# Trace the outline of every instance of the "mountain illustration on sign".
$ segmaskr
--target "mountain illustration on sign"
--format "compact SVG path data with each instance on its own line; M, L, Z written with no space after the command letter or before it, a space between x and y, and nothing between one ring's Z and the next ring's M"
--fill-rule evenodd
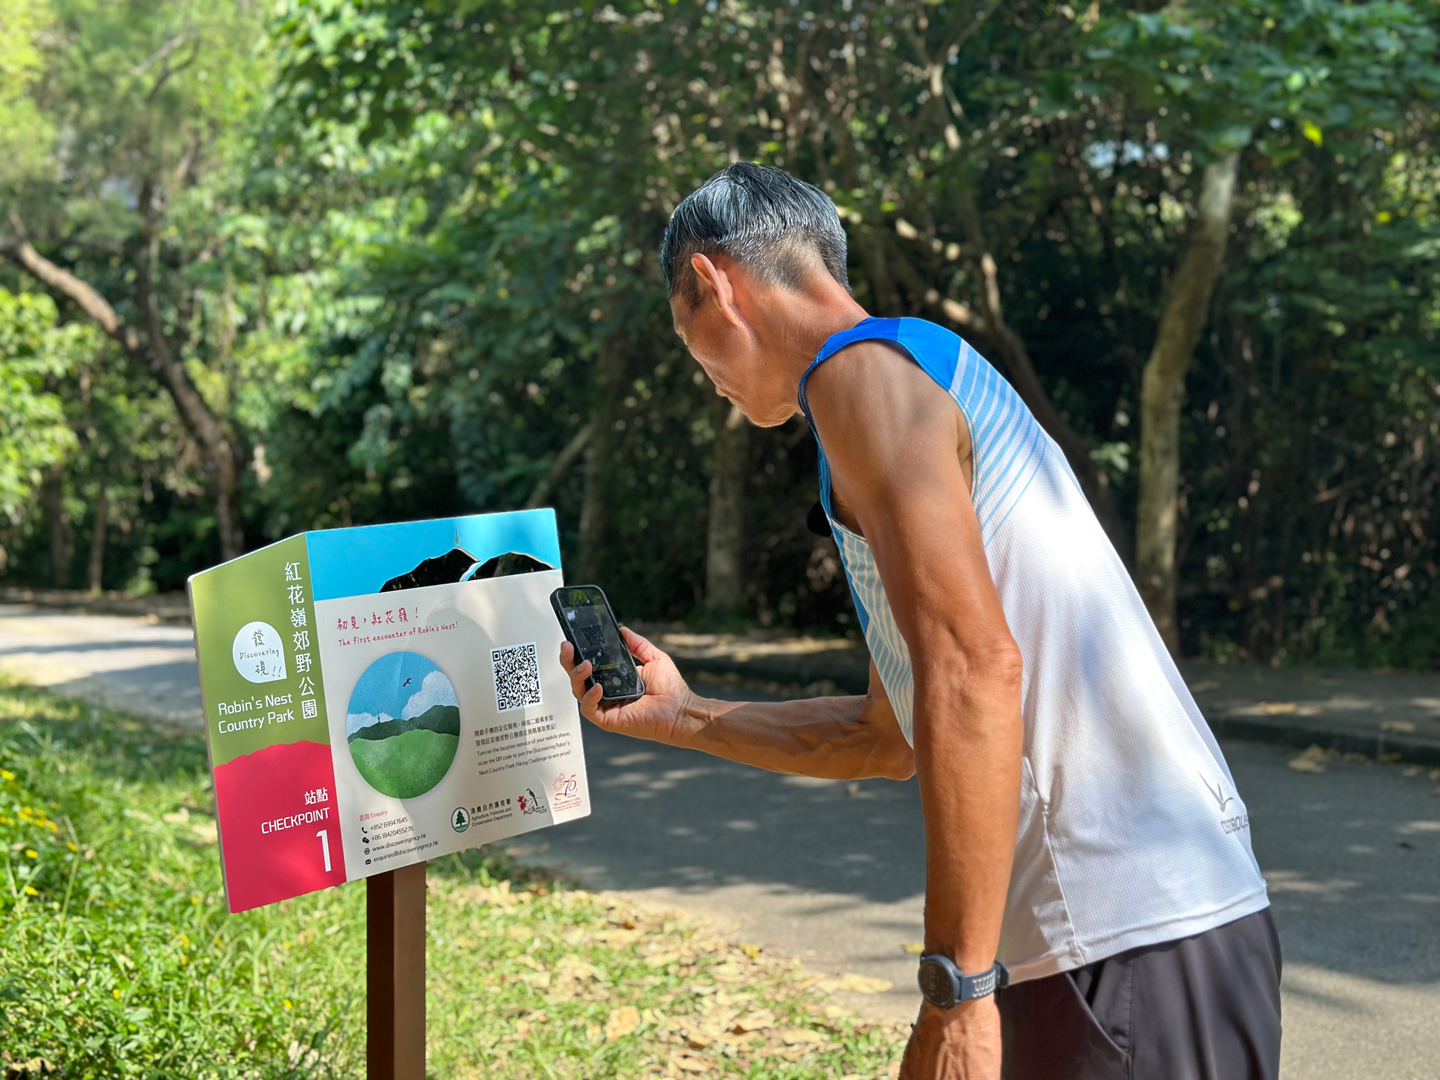
M346 718L346 734L352 760L367 783L381 793L397 798L414 798L432 789L446 775L456 756L460 732L460 716L455 692L449 678L429 659L416 653L402 651L382 656L365 669L352 692Z
M505 552L482 563L466 550L457 546L443 555L425 559L409 572L387 580L378 591L383 592L510 576L553 569L552 565L520 552Z

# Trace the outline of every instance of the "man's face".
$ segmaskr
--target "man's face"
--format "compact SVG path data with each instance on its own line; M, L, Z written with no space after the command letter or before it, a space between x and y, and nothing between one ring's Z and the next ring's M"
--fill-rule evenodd
M671 302L675 330L720 393L740 408L751 422L762 428L782 424L797 412L793 386L787 385L779 358L769 356L764 343L766 337L753 323L756 313L769 307L752 295L758 283L742 272L728 274L730 317L726 313L714 290L702 287L698 302L692 306L679 294Z

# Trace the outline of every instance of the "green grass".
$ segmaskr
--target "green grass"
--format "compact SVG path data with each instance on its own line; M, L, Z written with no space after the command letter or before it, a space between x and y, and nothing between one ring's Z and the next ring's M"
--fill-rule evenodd
M0 684L0 1069L39 1071L41 1059L66 1078L244 1078L359 1077L364 1075L364 887L357 883L236 916L225 914L203 739L26 688ZM501 853L472 852L430 864L428 940L429 1075L438 1078L606 1080L682 1075L796 1078L893 1076L903 1041L901 1025L865 1025L828 1002L822 985L793 966L724 940L703 924L530 877Z
M423 729L417 729L379 740L355 739L349 743L352 758L365 780L378 791L395 798L412 798L431 790L443 778L453 762L458 744L458 737Z

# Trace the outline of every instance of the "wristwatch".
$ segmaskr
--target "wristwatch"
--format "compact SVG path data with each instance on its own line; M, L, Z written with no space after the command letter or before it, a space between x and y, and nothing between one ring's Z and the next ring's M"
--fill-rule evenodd
M934 1007L947 1010L959 1003L989 996L998 988L1006 987L1010 981L1007 968L998 961L987 971L979 974L967 975L961 972L956 964L947 956L936 954L922 956L919 967L918 982L924 999Z

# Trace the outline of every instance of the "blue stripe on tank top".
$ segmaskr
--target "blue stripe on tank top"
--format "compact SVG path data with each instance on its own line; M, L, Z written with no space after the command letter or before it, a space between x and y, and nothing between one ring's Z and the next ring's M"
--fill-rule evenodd
M1029 484L1046 452L1045 435L1007 381L967 342L942 327L917 319L868 319L828 339L802 377L798 403L810 419L806 388L809 377L818 365L839 350L858 341L877 339L891 341L906 351L957 403L970 429L974 467L973 500L985 543L1004 521ZM834 524L830 495L829 469L821 448L822 505ZM874 597L867 597L862 621L869 622L874 610ZM851 588L859 604L861 591Z

